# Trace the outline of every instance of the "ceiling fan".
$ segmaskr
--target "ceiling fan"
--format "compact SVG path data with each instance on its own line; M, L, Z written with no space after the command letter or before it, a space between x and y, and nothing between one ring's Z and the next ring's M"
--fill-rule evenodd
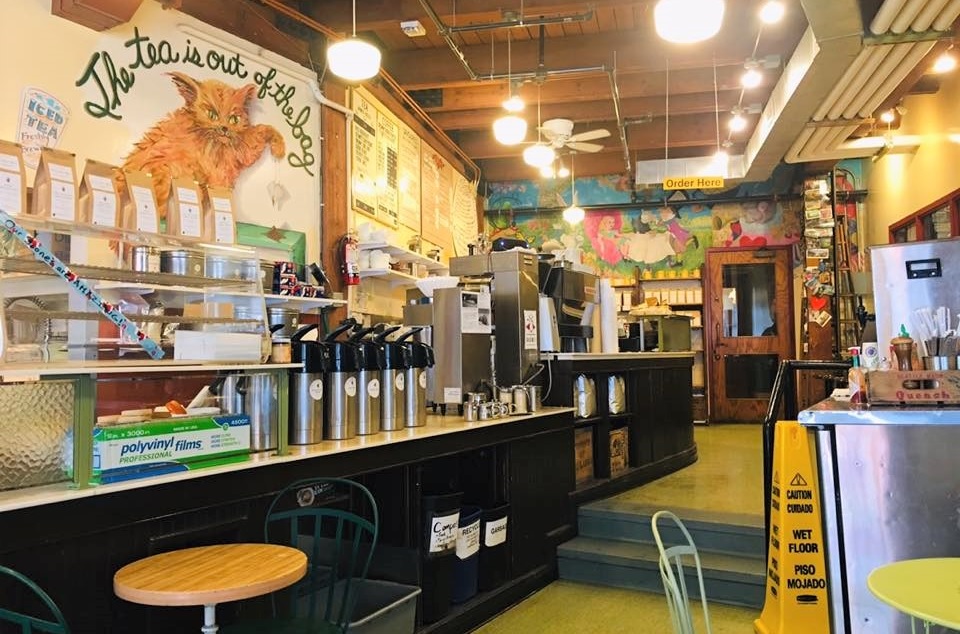
M595 129L573 134L574 121L567 119L556 118L544 121L538 128L546 142L555 149L566 148L580 152L593 153L601 151L604 146L599 144L586 142L609 137L611 133L605 129Z

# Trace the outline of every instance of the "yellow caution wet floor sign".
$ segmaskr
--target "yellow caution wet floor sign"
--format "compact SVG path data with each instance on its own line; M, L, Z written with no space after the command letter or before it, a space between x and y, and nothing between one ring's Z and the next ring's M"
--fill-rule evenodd
M760 618L753 623L756 634L830 634L830 628L827 584L816 457L808 432L798 422L778 422L775 432L773 470L770 505L771 511L769 548L765 602Z

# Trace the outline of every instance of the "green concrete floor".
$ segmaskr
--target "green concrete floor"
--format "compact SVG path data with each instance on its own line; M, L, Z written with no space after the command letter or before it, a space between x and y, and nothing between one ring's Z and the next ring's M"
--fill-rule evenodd
M761 429L760 425L715 425L696 427L695 436L698 447L698 462L674 474L616 496L615 500L630 504L654 505L666 508L677 507L756 516L761 524L763 512ZM579 634L664 633L672 632L664 595L623 589L595 586L560 580L553 583L476 630L476 634L535 634L541 632L553 634L574 633ZM716 634L744 634L752 631L752 621L760 615L752 609L712 604L710 610L712 631ZM696 611L699 632L703 621Z

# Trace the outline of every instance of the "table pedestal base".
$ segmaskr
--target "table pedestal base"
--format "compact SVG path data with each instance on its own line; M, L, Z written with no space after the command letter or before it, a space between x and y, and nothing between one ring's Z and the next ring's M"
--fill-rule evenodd
M216 623L216 604L204 605L204 624L201 630L202 634L217 634L219 629Z

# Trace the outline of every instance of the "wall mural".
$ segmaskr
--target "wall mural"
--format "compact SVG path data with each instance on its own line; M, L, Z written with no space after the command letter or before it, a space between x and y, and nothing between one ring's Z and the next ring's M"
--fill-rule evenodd
M704 204L695 202L647 207L631 207L588 211L583 222L575 226L566 223L558 210L531 212L504 210L487 212L488 229L494 237L517 237L525 240L535 247L581 248L585 263L596 267L602 274L614 277L632 277L638 268L643 277L688 277L704 263L706 249L713 246L754 248L796 243L800 238L799 201L744 200Z

